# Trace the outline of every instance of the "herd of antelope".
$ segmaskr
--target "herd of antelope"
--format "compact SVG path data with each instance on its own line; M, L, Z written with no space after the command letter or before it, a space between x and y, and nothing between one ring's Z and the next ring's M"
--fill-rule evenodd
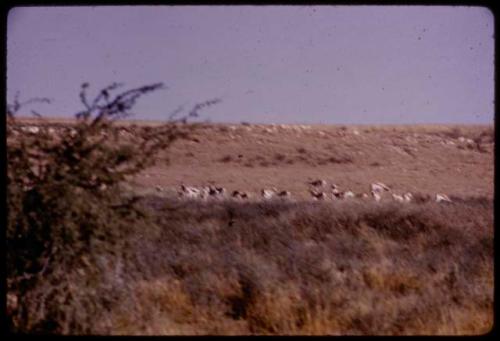
M389 195L386 193L392 190L386 185L380 182L371 183L369 193L355 193L349 190L345 191L341 191L338 185L334 184L328 186L326 181L320 179L309 182L310 187L309 192L313 200L340 200L352 198L356 198L367 199L371 197L378 202ZM178 193L180 197L194 199L221 199L230 198L242 200L253 198L250 193L238 190L228 193L225 188L217 186L207 186L200 188L182 185ZM277 198L286 199L291 199L292 195L288 190L280 190L274 188L262 189L260 192L261 197L265 200ZM390 193L390 198L395 201L406 203L410 202L415 199L410 191L402 194ZM29 126L22 126L19 130L37 135L40 131L40 127L27 125ZM436 202L452 202L446 194L437 193L434 198ZM72 128L57 128L49 127L47 131L50 134L54 134L63 129L69 129L71 135L76 134L76 130ZM131 133L127 127L120 128L120 135L124 136ZM157 191L162 191L163 187L157 186ZM311 128L307 126L298 126L302 129ZM465 138L460 137L458 141L465 140ZM272 128L274 132L276 128L273 124ZM14 130L15 135L20 132ZM284 124L281 128L286 128Z
M386 198L388 198L398 202L407 203L414 200L412 193L408 192L400 194L394 193L390 193L391 189L386 185L380 182L370 184L370 194L366 193L355 193L349 190L345 191L340 190L339 186L335 184L328 185L325 180L316 180L308 182L310 195L313 200L341 200L353 198L367 199L372 198L378 202ZM236 190L230 193L223 187L211 185L199 188L185 185L181 185L177 193L182 198L207 200L208 199L225 199L229 198L241 200L250 199L253 197L250 193L239 190ZM291 192L286 190L279 190L273 187L260 190L260 197L265 200L278 199L292 199ZM436 202L452 202L450 198L445 194L437 193L434 198ZM157 191L162 191L163 187L157 186Z

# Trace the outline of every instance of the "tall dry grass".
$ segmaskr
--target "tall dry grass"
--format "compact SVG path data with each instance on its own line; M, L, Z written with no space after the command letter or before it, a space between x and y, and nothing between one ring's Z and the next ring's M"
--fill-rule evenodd
M134 265L140 279L134 283L134 309L112 309L109 314L114 323L109 332L113 334L201 334L340 335L466 335L487 333L493 326L493 228L492 203L485 199L472 198L453 205L441 205L434 203L402 205L353 202L333 205L325 203L209 203L181 202L149 197L142 203L155 212L156 232L140 231L134 239Z

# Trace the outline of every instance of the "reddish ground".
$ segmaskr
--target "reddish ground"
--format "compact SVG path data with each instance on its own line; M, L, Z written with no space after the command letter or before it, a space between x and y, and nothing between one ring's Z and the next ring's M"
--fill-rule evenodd
M241 190L257 193L263 188L275 187L288 190L297 198L309 198L307 182L313 179L322 179L356 193L369 192L369 184L378 181L385 183L396 192L444 193L459 196L493 196L494 151L494 136L492 127L482 126L356 126L318 126L302 127L298 126L212 125L194 134L198 141L178 141L168 154L161 155L157 165L145 171L135 179L138 186L151 189L157 186L176 188L182 183L199 187L211 183L223 186L230 190Z
M131 184L134 189L141 192L155 191L156 186L164 187L163 193L173 193L182 184L197 186L215 184L225 187L229 190L243 190L255 195L262 189L272 187L291 191L293 198L310 198L308 181L319 178L338 185L343 190L350 190L356 193L369 193L369 184L379 181L385 183L396 193L417 192L430 194L443 193L453 196L484 196L493 197L494 159L494 131L492 125L398 125L367 126L287 125L209 124L194 133L194 141L177 141L168 152L160 154L156 165L132 179ZM144 121L121 121L120 125L158 125L160 122ZM49 119L50 122L70 123L72 119ZM27 122L36 120L22 119Z

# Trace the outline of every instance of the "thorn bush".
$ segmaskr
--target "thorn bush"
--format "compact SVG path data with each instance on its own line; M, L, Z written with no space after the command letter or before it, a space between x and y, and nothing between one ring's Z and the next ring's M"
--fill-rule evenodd
M123 181L153 164L157 153L169 148L176 139L187 138L199 125L171 120L156 127L139 127L125 140L120 135L121 128L113 122L131 115L131 110L141 96L164 88L162 82L128 90L112 95L123 84L115 83L101 90L94 99L89 100L87 94L89 86L86 82L81 87L80 98L85 110L75 114L75 124L57 129L48 121L37 114L39 131L35 133L25 130L15 114L26 104L48 101L44 98L19 102L17 94L13 104L7 106L7 250L7 291L9 299L8 316L10 330L14 332L36 332L75 333L106 330L106 320L102 319L99 326L89 322L89 318L99 321L99 315L126 295L126 286L121 285L126 274L123 270L122 260L130 259L134 255L127 255L127 236L131 230L144 228L150 224L146 212L136 204L138 198L124 193L120 186ZM198 105L185 117L193 117L192 112L215 103L219 100L212 100Z

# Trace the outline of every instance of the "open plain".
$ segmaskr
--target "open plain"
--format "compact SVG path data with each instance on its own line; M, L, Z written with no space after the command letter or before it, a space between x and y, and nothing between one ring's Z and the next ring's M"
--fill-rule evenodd
M426 194L445 193L451 196L483 196L493 199L494 155L494 126L480 125L356 125L286 125L282 124L262 125L244 123L240 124L204 124L193 132L190 139L176 141L168 151L159 154L156 164L131 180L130 184L137 192L153 192L159 185L164 193L175 193L181 184L200 187L212 184L223 186L230 192L237 190L247 191L258 197L261 189L273 187L290 191L293 198L311 200L309 182L318 178L336 184L343 190L350 190L356 193L370 193L370 183L384 182L396 193L410 192ZM159 121L130 121L118 122L124 130L123 138L129 136L139 127L161 125ZM72 125L72 119L48 119L48 123ZM22 121L27 125L36 124L36 120L27 118Z
M157 156L156 164L129 178L123 186L127 193L140 194L140 203L149 213L150 220L130 230L122 256L109 256L105 276L93 287L68 275L68 287L78 288L78 300L89 299L97 307L92 314L83 311L79 300L58 308L70 315L78 311L75 320L59 321L64 334L76 330L100 334L195 335L466 335L487 333L493 326L493 261L494 131L492 126L322 126L292 125L204 124L193 130L188 140L179 140ZM218 186L226 189L227 196L221 200L178 199L181 185L195 187ZM324 180L324 192L331 191L331 186L366 197L317 200L311 196L312 180ZM130 142L140 129L158 124L147 122L119 122L120 138ZM23 298L27 307L36 307L39 298L52 289L48 281L43 281L39 290ZM261 190L271 188L291 193L286 199L263 200ZM379 181L390 189L380 203L372 198L371 185ZM413 201L397 203L390 194L402 195L413 193ZM249 199L233 199L229 194L235 191L249 193ZM450 197L451 202L435 202L437 193ZM44 322L53 315L36 310ZM72 123L51 121L67 128ZM24 119L23 124L33 126L34 122Z
M243 190L258 196L261 189L273 187L291 192L292 197L299 199L310 199L308 181L318 179L337 184L340 188L358 193L370 193L370 183L381 181L386 184L395 192L402 193L406 192L430 194L443 193L453 196L480 196L493 197L493 184L494 164L493 160L494 138L492 127L482 126L321 126L291 125L208 125L196 132L190 141L178 141L167 154L161 155L157 165L145 171L135 179L138 188L153 190L157 186L167 189L176 189L182 184L197 186L215 184L225 187L228 191Z

